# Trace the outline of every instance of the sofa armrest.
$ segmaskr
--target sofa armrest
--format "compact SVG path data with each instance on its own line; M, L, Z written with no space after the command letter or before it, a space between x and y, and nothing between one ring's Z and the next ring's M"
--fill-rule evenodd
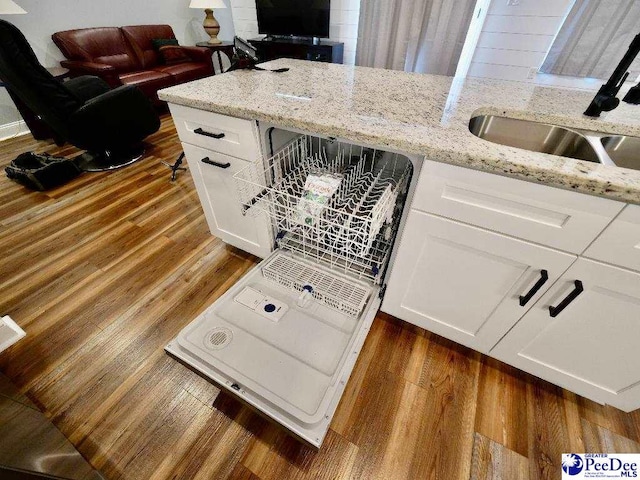
M212 51L205 47L198 47L180 46L180 48L192 61L200 63L208 63L213 71Z
M69 128L73 143L87 150L125 148L141 140L148 135L158 130L160 126L159 117L150 100L136 86L126 85L109 91L88 101L70 117Z
M93 75L102 78L112 87L122 85L118 77L115 67L110 65L93 62L70 60L62 60L60 63L62 67L68 68L72 76Z

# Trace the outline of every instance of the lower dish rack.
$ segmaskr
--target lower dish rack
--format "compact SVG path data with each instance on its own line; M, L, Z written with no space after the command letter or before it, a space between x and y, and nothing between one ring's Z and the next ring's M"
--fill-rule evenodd
M280 246L347 272L375 281L389 258L393 239L398 229L400 213L409 185L412 169L410 160L402 155L301 134L265 162L259 161L246 167L234 175L240 201L246 214L268 214L272 219L277 232L277 239ZM318 172L341 175L340 185L324 205L311 215L305 211L306 221L301 221L301 199L305 193L305 183L309 174Z

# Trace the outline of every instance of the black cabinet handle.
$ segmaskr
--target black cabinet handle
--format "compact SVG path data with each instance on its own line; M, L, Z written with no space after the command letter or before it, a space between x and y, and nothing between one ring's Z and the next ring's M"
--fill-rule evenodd
M213 138L217 139L221 139L225 137L225 134L223 133L216 134L212 133L206 131L201 128L198 128L194 130L196 134Z
M561 313L566 307L582 293L584 289L581 280L575 280L574 284L574 288L570 294L565 298L556 306L549 306L549 312L551 317L555 317Z
M228 162L223 164L209 159L209 157L204 157L206 158L201 159L202 162L210 165L225 169L230 167L232 165Z
M548 271L543 269L540 273L541 277L531 289L524 295L519 296L519 303L523 308L548 280Z

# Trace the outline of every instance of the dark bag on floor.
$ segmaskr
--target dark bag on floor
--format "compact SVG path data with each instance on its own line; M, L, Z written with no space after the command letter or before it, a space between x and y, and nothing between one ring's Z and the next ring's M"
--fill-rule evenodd
M81 171L73 161L62 157L55 157L48 154L38 154L30 152L20 155L15 159L5 169L7 177L19 183L32 190L44 191L66 183L79 175Z

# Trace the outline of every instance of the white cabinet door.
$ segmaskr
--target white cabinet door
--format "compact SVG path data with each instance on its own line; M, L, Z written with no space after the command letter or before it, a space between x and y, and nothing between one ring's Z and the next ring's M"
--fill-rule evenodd
M244 216L237 197L233 175L249 163L243 160L188 144L182 143L183 147L211 233L227 243L265 259L272 250L272 237L268 221L263 215L257 216Z
M640 205L627 205L620 215L614 220L585 252L583 256L594 259L635 270L640 271Z
M571 255L418 211L412 210L409 214L386 290L383 306L383 310L404 320L482 352L488 352L499 340L553 283L557 280L577 257Z
M640 341L640 274L627 270L580 258L553 287L502 340L489 354L497 358L539 377L596 401L612 405L629 412L640 407L640 364L638 352ZM563 300L566 306L560 310Z

